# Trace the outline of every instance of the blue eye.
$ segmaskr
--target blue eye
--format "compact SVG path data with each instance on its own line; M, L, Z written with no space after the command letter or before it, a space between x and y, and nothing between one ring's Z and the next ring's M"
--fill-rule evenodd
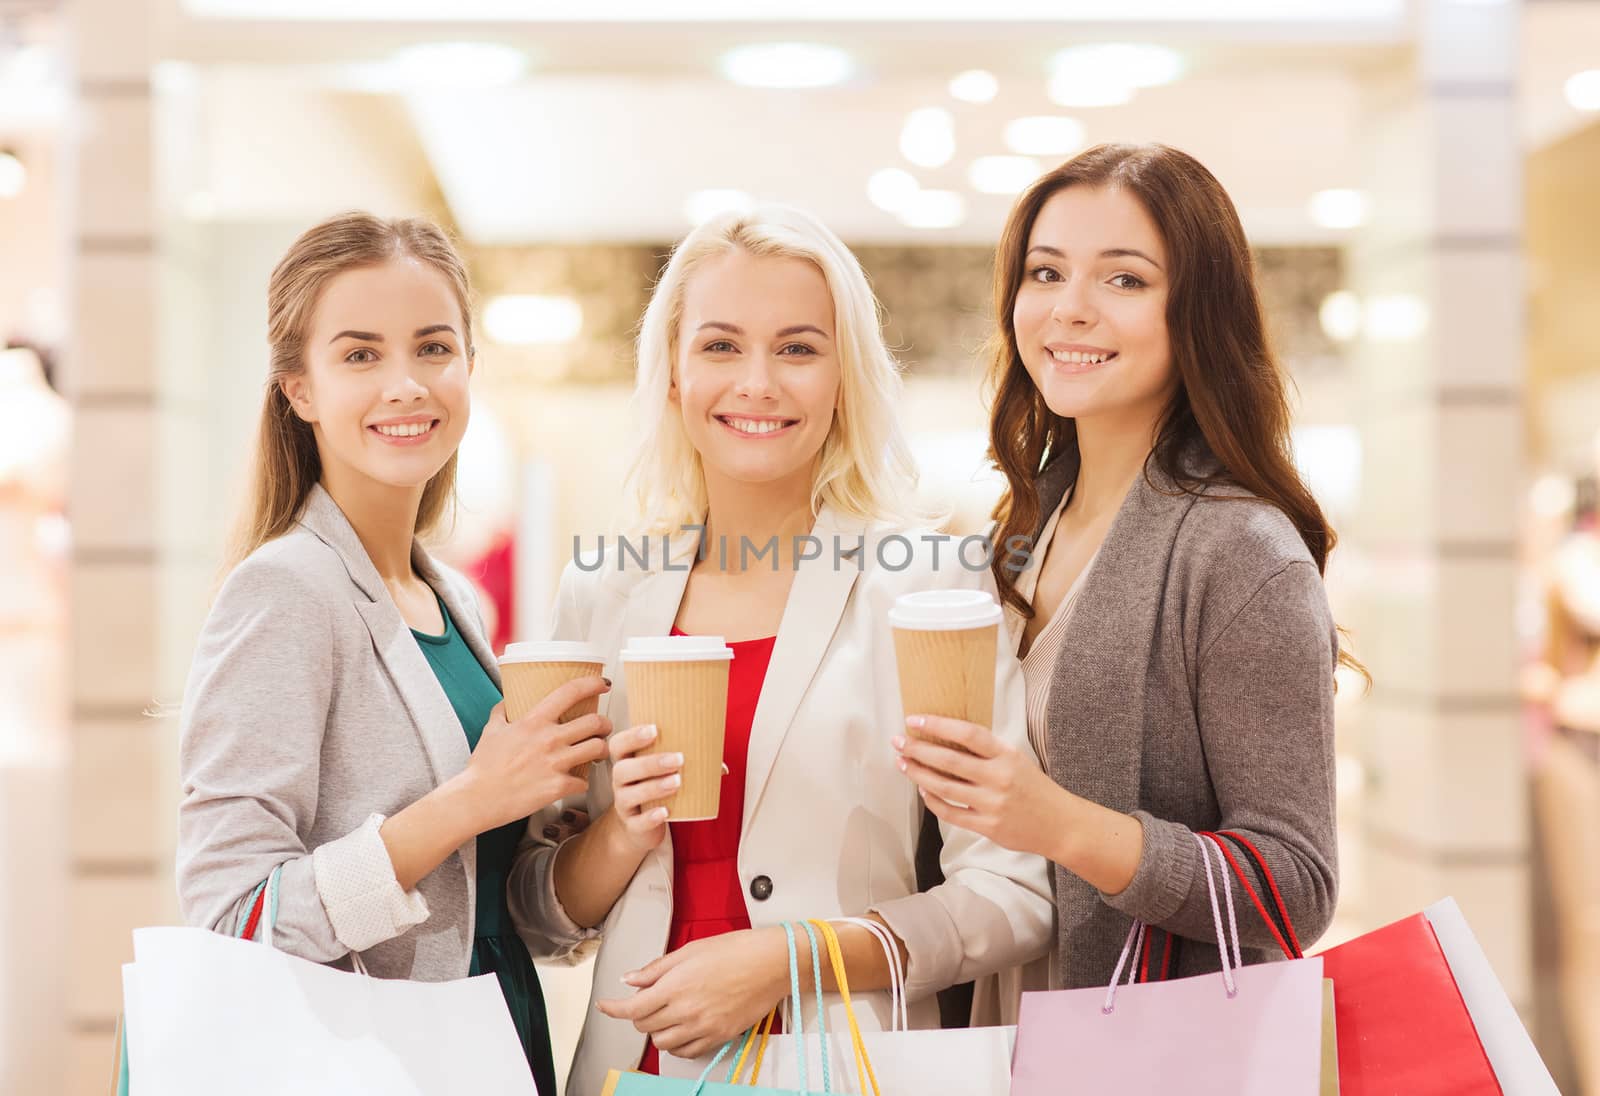
M812 356L816 354L815 349L807 344L799 343L792 343L783 347L779 352L785 356ZM798 351L798 354L790 354L789 351Z

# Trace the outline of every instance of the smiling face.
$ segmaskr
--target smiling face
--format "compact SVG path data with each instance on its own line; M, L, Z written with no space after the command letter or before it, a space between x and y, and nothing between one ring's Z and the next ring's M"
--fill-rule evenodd
M709 486L719 478L748 484L801 483L809 491L819 454L832 426L840 389L841 367L835 342L834 302L821 270L809 261L733 250L702 262L687 279L674 357L671 399L678 405L689 441L700 455Z
M330 280L319 296L306 342L304 371L282 379L283 389L297 415L313 426L325 480L421 490L457 450L468 424L471 351L463 342L464 324L460 305L446 277L427 263L408 257L344 271Z
M1160 419L1177 382L1166 321L1169 261L1161 235L1139 200L1120 188L1073 185L1056 192L1042 206L1031 231L1013 313L1017 350L1026 369L1054 415L1080 420L1102 417L1152 423Z

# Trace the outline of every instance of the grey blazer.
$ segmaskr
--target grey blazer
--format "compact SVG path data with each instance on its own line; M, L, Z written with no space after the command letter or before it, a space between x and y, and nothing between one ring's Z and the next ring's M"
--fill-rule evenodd
M244 899L277 865L283 865L276 935L278 946L300 957L347 967L355 950L374 976L432 981L466 977L473 938L476 842L470 840L410 892L402 892L377 828L384 820L465 768L469 746L454 711L350 524L320 485L311 492L295 529L255 551L229 575L213 605L197 644L182 711L179 759L182 800L178 817L177 882L182 914L188 924L229 932L241 915ZM498 685L498 674L468 582L413 547L416 570L442 597L463 637Z
M1152 485L1143 476L1132 486L1083 585L1053 670L1048 724L1049 772L1061 786L1140 820L1144 831L1144 853L1130 886L1110 897L1058 866L1053 875L1058 921L1055 983L1068 988L1107 984L1134 917L1183 938L1172 977L1216 970L1219 964L1205 875L1192 831L1237 830L1252 840L1271 866L1302 944L1309 946L1331 923L1337 893L1333 681L1339 642L1320 574L1296 530L1281 510L1235 491L1213 489L1205 500L1180 492L1151 462ZM1246 901L1237 919L1248 963L1277 956L1269 930ZM1078 471L1074 457L1047 468L1038 481L1044 515L1052 514Z

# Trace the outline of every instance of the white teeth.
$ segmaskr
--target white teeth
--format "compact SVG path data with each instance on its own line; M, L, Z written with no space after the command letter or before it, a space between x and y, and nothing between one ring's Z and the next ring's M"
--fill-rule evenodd
M722 420L737 430L743 433L756 435L772 433L783 428L785 423L779 420L754 420L728 417Z
M428 432L432 427L432 422L395 425L379 425L375 427L377 431L387 436L396 437L410 437L419 436Z
M1111 355L1107 353L1090 353L1075 351L1051 351L1052 357L1058 362L1070 364L1101 364L1110 359Z

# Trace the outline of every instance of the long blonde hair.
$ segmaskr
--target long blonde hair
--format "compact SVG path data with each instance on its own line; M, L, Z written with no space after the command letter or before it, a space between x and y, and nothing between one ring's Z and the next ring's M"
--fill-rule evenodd
M290 247L270 276L268 290L269 366L250 481L249 501L235 531L229 557L230 566L292 528L311 490L321 477L321 462L312 427L295 414L282 387L283 380L306 369L305 350L316 305L327 283L344 271L377 265L394 258L412 258L430 265L447 278L462 312L463 344L472 356L471 294L466 265L443 229L422 218L385 219L363 212L347 212L321 222L305 232ZM432 530L448 512L454 499L457 458L454 454L426 485L416 521L418 535Z
M911 502L918 474L897 413L903 387L900 367L884 343L878 304L858 261L833 232L808 213L784 205L766 205L747 212L725 214L702 223L680 242L657 282L643 318L637 342L637 375L632 404L641 435L628 478L637 511L629 525L645 533L670 533L705 519L708 503L703 465L669 396L680 333L687 281L706 260L740 250L754 256L801 259L820 269L832 297L841 370L841 397L820 455L811 501L813 515L825 504L848 516L904 526L928 520Z

